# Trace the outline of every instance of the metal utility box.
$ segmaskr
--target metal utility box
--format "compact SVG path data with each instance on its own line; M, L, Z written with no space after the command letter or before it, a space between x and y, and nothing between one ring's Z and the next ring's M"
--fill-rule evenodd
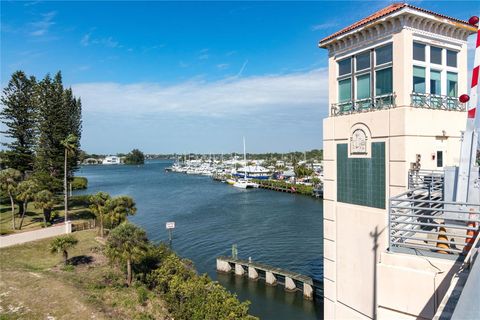
M464 205L448 204L448 202L454 202L456 201L455 197L457 188L458 167L445 167L444 190L444 200L446 202L444 209L446 210L444 214L446 219L450 218L453 219L467 219L470 208ZM480 174L479 167L473 167L471 172L468 193L468 203L480 205ZM450 223L454 223L454 221L450 221Z

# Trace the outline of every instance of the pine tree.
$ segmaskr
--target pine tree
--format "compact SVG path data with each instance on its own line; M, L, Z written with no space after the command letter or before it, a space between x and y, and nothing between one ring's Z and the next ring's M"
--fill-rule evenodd
M67 119L66 117L67 127L69 130L68 134L73 134L77 139L76 150L73 154L69 155L68 162L68 175L70 179L73 175L73 172L78 169L78 163L80 155L80 141L82 129L81 110L81 103L80 99L76 99L73 95L72 89L69 88L64 91L64 106L66 113Z
M58 72L53 81L49 74L38 84L38 107L39 111L38 126L39 133L37 149L37 155L35 167L37 173L45 173L56 179L63 179L63 166L64 154L61 142L66 136L64 132L64 128L66 124L65 119L65 112L63 108L63 87L61 83L61 74Z
M62 143L69 135L73 134L80 140L82 128L81 113L81 100L75 98L71 89L64 89L60 72L58 72L53 79L48 75L38 84L39 120L38 124L39 132L36 167L38 174L46 173L56 180L64 178L64 147ZM79 146L77 148L68 159L68 169L67 173L69 180L73 176L73 172L78 168Z
M23 71L16 71L12 76L7 86L3 91L1 102L4 108L0 113L2 121L7 129L1 133L11 140L1 143L8 149L5 153L4 165L19 170L25 177L25 173L33 169L34 161L34 149L36 134L36 116L35 93L36 81L34 77L27 77Z

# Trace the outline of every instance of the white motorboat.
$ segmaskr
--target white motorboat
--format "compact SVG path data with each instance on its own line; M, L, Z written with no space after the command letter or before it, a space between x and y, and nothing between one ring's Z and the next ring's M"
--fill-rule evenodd
M233 185L234 187L246 189L249 188L258 188L259 186L258 184L247 179L245 179L241 178L234 182Z

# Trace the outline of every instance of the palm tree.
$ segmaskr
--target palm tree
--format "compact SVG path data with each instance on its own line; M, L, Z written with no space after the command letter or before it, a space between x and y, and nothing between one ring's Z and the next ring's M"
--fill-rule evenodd
M67 165L68 157L69 153L70 155L75 153L77 149L78 138L74 135L73 134L69 134L65 139L60 142L64 146L65 150L64 161L64 199L65 223L68 219L68 185L67 187L68 169Z
M19 229L21 229L23 224L24 218L27 210L28 202L34 200L35 195L38 191L38 185L34 180L30 179L26 180L19 183L16 189L17 191L17 200L21 201L23 205L23 210L19 227Z
M136 205L134 201L131 197L127 196L120 196L113 198L109 199L105 204L106 216L108 222L111 227L115 227L119 225L127 219L127 216L134 215L137 210Z
M35 208L44 210L43 211L44 226L46 227L48 225L46 224L50 222L51 213L53 209L55 202L53 193L48 190L43 190L35 194L34 198L35 202Z
M50 244L50 250L52 254L55 253L62 253L64 261L64 265L68 264L67 263L68 257L68 250L72 248L77 245L78 241L73 235L66 235L55 238Z
M110 195L108 193L102 192L98 192L97 194L90 196L89 200L91 204L90 208L96 216L100 226L100 235L103 239L104 235L104 219L106 212L106 205L107 201L111 199Z
M132 282L132 263L139 261L146 253L148 241L145 231L128 222L124 222L119 226L112 230L112 231L107 239L106 248L107 256L113 261L119 261L122 263L126 263L127 269L127 285L130 286Z
M0 189L8 194L10 199L12 216L12 228L14 231L16 227L15 222L15 204L14 197L18 183L21 179L21 172L12 168L11 168L0 171Z

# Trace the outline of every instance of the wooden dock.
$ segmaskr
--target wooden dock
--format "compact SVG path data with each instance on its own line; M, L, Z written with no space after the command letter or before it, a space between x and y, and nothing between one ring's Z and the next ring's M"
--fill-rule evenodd
M272 185L264 182L258 181L257 181L259 188L271 190L281 192L292 193L296 193L296 189L292 186L293 187L281 187Z
M239 276L243 276L247 275L250 280L259 280L259 273L264 274L266 284L271 285L276 285L279 283L284 285L286 291L294 292L295 291L303 291L303 295L305 299L312 300L314 293L314 284L312 278L304 275L279 268L256 262L252 262L247 260L238 259L230 257L221 256L217 258L217 271L229 273L232 272ZM284 279L284 281L279 281Z

